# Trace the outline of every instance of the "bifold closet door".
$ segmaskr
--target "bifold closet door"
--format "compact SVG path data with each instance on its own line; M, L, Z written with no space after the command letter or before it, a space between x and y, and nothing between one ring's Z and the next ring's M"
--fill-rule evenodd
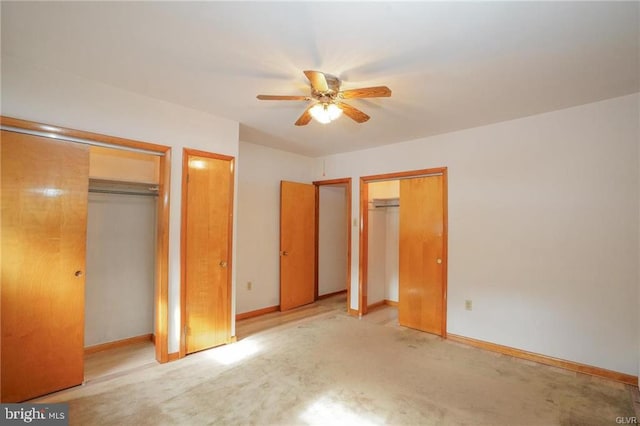
M315 233L315 196L316 186L309 184L281 181L280 243L280 309L283 311L314 302L315 294L315 252L316 248Z
M443 272L444 238L444 179L441 174L423 177L400 179L399 255L399 300L398 317L400 325L439 335L443 335L444 313L444 276Z
M185 282L185 350L187 354L230 342L231 335L231 243L233 196L233 158L203 153L193 155L194 151L185 150L187 173L185 216L184 236Z
M1 401L6 402L17 402L83 383L84 279L89 162L89 148L85 145L6 131L2 131L0 143L1 165L2 215L1 364Z

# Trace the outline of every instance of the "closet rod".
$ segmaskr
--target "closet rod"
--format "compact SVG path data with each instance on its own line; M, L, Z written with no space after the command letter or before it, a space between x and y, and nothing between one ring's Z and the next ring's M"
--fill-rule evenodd
M79 138L32 130L19 128L11 126L1 125L0 128L2 130L31 135L79 143L96 146L116 149L120 150L159 156L164 156L165 153L137 148L123 146L101 142L87 139Z
M108 190L98 189L89 189L88 192L93 193L117 194L122 195L151 196L155 197L159 195L156 193L137 192L127 191Z

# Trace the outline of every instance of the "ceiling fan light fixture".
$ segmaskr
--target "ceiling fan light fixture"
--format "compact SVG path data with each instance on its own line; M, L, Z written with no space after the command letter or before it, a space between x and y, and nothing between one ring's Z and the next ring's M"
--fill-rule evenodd
M347 103L341 102L344 99L391 97L391 90L385 86L368 87L345 90L341 90L341 80L337 77L323 72L307 70L303 72L310 83L311 96L289 95L257 95L257 99L261 100L296 101L313 101L312 105L308 106L295 122L295 126L307 126L314 118L318 123L326 124L339 118L343 113L357 123L364 123L371 119L368 115Z
M342 109L333 103L318 103L310 108L309 112L314 119L322 124L326 124L340 117L342 113Z

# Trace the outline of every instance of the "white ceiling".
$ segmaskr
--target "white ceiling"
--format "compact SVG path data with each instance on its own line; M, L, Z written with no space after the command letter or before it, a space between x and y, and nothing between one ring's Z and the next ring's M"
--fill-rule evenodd
M15 55L38 65L63 70L94 80L238 121L242 140L313 156L355 150L468 128L633 93L639 91L639 2L630 2L292 2L43 2L2 2L2 55ZM386 84L394 92L391 98L349 101L372 117L368 123L358 124L345 117L325 126L315 122L300 128L293 124L305 108L304 102L279 102L257 101L256 94L308 94L308 83L302 72L305 68L323 71L342 77L344 89Z

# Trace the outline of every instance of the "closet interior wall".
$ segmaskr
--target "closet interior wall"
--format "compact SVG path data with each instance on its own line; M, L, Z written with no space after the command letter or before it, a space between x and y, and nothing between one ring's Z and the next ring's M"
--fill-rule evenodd
M86 283L85 290L85 347L146 335L152 335L154 330L154 299L157 197L153 194L159 180L159 158L152 155L92 146L90 153L90 179L88 203Z
M385 301L398 302L398 280L399 240L399 179L390 181L372 182L368 184L369 197L368 216L368 271L367 300L369 306Z
M345 290L347 286L347 251L349 223L346 212L347 206L346 194L348 189L343 185L320 185L318 189L319 200L318 213L319 217L318 228L318 296L330 294Z

